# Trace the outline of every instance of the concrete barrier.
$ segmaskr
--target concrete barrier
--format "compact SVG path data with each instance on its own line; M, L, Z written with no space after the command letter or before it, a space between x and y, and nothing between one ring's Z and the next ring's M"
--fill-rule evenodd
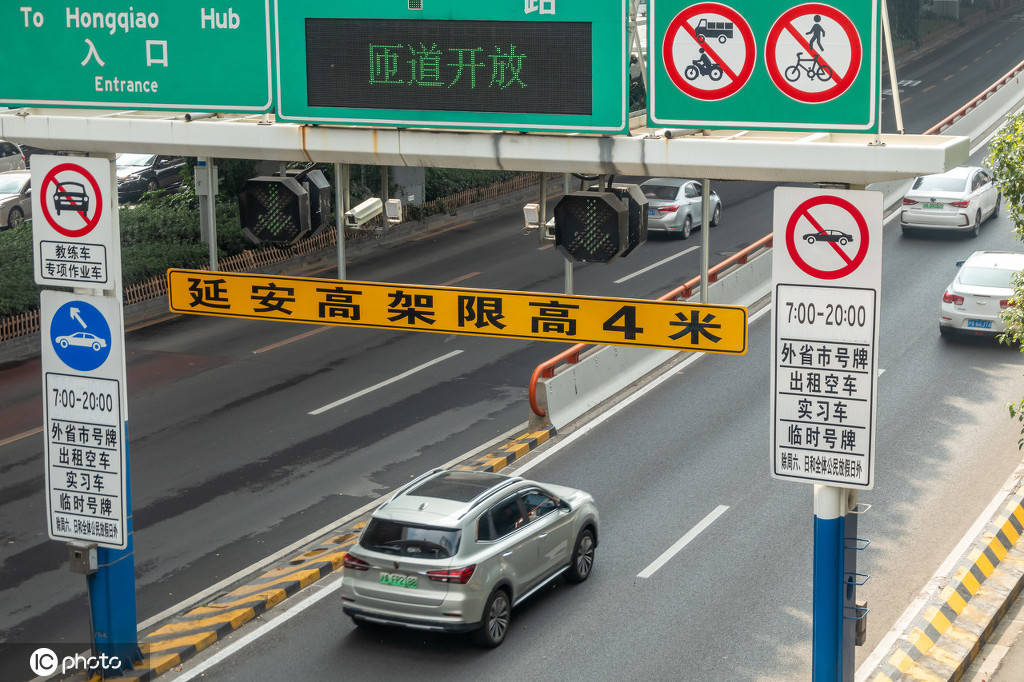
M553 377L540 379L537 386L538 400L544 407L551 424L557 429L561 428L666 363L692 352L617 346L596 346L582 353L579 363L558 366ZM751 258L746 264L735 266L709 286L709 303L750 306L769 294L771 270L771 250L765 250ZM699 302L699 292L686 301Z

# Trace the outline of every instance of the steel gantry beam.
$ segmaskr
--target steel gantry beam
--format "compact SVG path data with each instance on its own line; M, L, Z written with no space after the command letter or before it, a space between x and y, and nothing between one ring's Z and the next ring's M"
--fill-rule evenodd
M128 111L31 109L0 111L0 137L48 149L100 152L136 151L206 157L363 164L657 176L702 177L725 180L759 180L779 182L830 182L860 185L945 171L968 160L970 143L967 137L722 130L698 131L635 129L631 135L613 136L412 129L378 129L278 123L267 117Z

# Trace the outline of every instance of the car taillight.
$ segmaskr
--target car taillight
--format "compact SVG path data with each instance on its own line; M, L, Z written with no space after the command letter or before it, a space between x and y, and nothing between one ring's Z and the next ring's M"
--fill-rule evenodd
M1000 301L1000 307L1003 308L1011 307L1015 306L1015 301L1012 299L1004 299Z
M440 582L465 584L469 581L475 570L476 565L471 565L461 569L427 571L428 577L432 580Z
M344 567L347 568L360 571L366 571L371 567L368 563L360 558L350 553L347 553L344 558L343 563Z
M970 204L970 200L961 200L959 201L954 201L950 202L950 205L955 207L962 208L967 208Z
M666 206L662 206L657 208L657 212L674 212L678 210L679 206L677 205L670 205Z
M907 198L903 198L902 202L904 206L905 205L914 205L918 203L918 201L911 199Z
M952 303L955 305L962 305L964 302L964 297L959 295L954 294L947 290L944 294L942 301L945 303Z

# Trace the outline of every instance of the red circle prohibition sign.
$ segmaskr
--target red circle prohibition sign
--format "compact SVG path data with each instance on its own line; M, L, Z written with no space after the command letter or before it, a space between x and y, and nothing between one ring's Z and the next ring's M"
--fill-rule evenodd
M769 32L765 47L765 61L770 77L778 88L789 97L800 102L813 104L827 102L838 97L848 90L858 76L862 59L862 47L858 32L853 22L839 9L823 3L808 3L791 8L778 18ZM780 70L776 53L778 49L780 39L784 33L788 33L800 46L808 56L817 54L818 62L831 73L835 84L831 87L822 91L812 92L800 89L786 79ZM837 23L842 29L849 44L850 54L849 65L845 74L839 74L827 60L826 56L812 49L805 35L792 24L795 19L810 15L821 15Z
M870 238L867 222L859 210L850 202L837 196L821 195L807 200L799 205L794 211L787 224L785 237L787 250L795 265L805 273L820 279L831 280L839 279L852 273L864 260L867 254ZM825 234L829 231L810 213L810 209L824 205L830 205L840 207L854 219L859 231L859 246L857 252L851 256L836 241L823 241L822 245L828 244L846 264L835 270L820 269L811 265L801 256L796 247L795 233L797 225L801 219L806 219L819 234Z
M97 182L87 170L75 163L62 163L52 168L46 175L39 189L40 195L40 204L45 219L56 231L67 237L75 238L83 236L92 231L98 223L103 210L102 193ZM90 202L96 210L90 219L86 211L72 211L81 217L85 222L84 227L73 229L60 225L50 212L47 200L49 185L54 184L58 186L58 192L63 184L55 178L61 172L73 172L82 176L89 184L93 191L94 200ZM78 201L71 193L64 193L62 200L73 204Z
M662 53L666 71L673 83L686 94L694 98L705 101L712 101L724 99L736 93L747 83L754 68L756 48L753 32L745 19L735 10L728 6L715 2L703 2L691 6L681 11L670 23L663 40ZM688 20L698 14L714 14L731 21L742 39L745 52L743 65L738 72L733 70L717 53L712 43L717 42L700 38ZM673 46L680 31L688 33L696 49L704 49L708 57L719 66L728 83L719 88L707 89L693 85L683 76L687 64L677 64L673 52Z

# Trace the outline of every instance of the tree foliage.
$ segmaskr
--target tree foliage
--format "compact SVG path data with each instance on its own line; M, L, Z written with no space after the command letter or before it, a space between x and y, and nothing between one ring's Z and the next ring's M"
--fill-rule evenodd
M1024 242L1024 113L1019 113L1008 118L1005 125L992 140L987 163L995 177L995 183L1001 194L1003 210L1013 223L1017 239ZM1007 324L1007 331L999 337L1002 343L1017 345L1024 353L1024 278L1019 273L1014 281L1014 305L1004 310L1002 316ZM1024 424L1024 399L1007 406L1011 416ZM1022 437L1017 444L1024 449L1024 428L1022 428Z

